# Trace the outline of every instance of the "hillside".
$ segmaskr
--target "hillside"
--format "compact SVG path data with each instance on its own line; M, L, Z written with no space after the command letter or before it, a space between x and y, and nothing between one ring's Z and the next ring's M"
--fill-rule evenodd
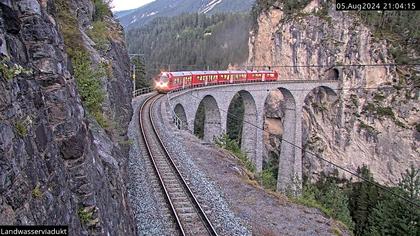
M120 22L126 30L132 28L136 28L146 24L158 17L176 16L185 13L196 13L211 14L225 12L238 12L249 11L256 0L157 0L137 9L130 10L126 11L116 12L115 16Z
M136 78L144 77L151 78L162 70L204 70L208 68L221 70L226 68L231 64L238 64L246 61L248 57L248 46L249 32L251 24L250 15L243 13L228 13L208 15L195 13L196 14L185 14L174 17L169 17L157 18L153 20L148 24L139 28L128 30L126 37L128 48L130 53L143 53L145 59L144 64L145 72L145 76L140 75Z

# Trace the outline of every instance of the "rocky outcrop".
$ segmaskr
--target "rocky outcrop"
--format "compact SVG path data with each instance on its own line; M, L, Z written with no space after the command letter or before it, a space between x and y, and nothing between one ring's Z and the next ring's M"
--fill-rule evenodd
M415 74L402 73L405 68L392 66L362 66L368 64L381 64L395 62L388 51L389 42L375 37L370 29L364 26L354 14L335 11L329 3L324 5L317 1L311 1L302 11L286 14L278 7L272 8L258 17L258 25L250 40L250 57L248 63L256 66L277 65L272 68L278 70L281 79L339 79L342 83L342 90L338 91L338 96L331 95L331 91L322 88L312 92L307 98L303 117L304 127L303 141L307 151L311 151L353 171L364 164L369 166L375 178L382 183L389 184L396 183L402 172L412 164L416 167L420 167L419 150L419 112L418 108L419 92L413 81ZM322 171L328 172L335 169L305 152L303 162L307 176L315 176ZM280 111L279 102L267 107L266 128L275 119L283 119L282 113L273 116L270 111ZM270 150L276 150L279 146L279 138L273 136L270 140L267 136L266 147ZM283 65L318 65L313 67L280 67Z
M92 27L96 9L94 3L89 0L68 1L28 0L0 0L0 7L0 195L0 224L39 225L69 225L70 235L135 235L135 229L132 214L128 203L125 183L127 179L126 170L129 148L127 140L127 127L132 115L131 100L131 84L129 78L129 61L123 40L121 27L109 17L104 18L108 36L105 51L95 48L95 42L86 32ZM101 117L107 122L107 127L101 126L87 109L89 105L81 95L82 83L77 86L75 76L77 69L74 62L69 58L69 46L63 42L69 29L78 30L84 38L80 46L87 50L92 68L107 64L106 71L99 79L100 90L104 98L100 108ZM59 24L61 13L58 6L64 2L68 4L67 12L78 21Z

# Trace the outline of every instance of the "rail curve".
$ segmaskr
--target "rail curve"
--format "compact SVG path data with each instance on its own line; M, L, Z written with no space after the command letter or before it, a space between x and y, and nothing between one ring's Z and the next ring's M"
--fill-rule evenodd
M153 118L153 114L152 110L156 102L163 95L155 95L148 98L143 104L140 109L140 127L147 153L153 165L154 171L158 178L172 215L176 224L176 228L180 235L218 235L210 221L186 182L161 139L157 131Z

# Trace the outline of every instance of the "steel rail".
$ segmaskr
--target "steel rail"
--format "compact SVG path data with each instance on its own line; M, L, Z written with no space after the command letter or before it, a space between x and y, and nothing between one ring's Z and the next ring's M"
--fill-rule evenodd
M148 139L144 125L142 116L145 114L144 110L147 104L149 107L148 116L152 129L148 134L155 136L156 142L160 147L152 147L155 148L160 148L163 152L164 156L166 156L166 160L173 169L175 175L178 179L182 187L183 191L189 198L190 202L193 206L195 212L201 220L201 222L204 226L209 234L217 236L218 235L215 229L211 223L205 212L199 203L196 197L188 185L185 179L182 175L178 167L176 166L174 161L157 131L155 123L153 116L153 109L158 99L164 95L157 95L151 97L144 102L141 108L141 114L140 116L142 133L149 153L149 155L152 160L155 170L158 175L166 195L175 217L178 225L184 236L186 233L186 229L178 212L173 202L161 174L158 166L153 156Z
M153 99L159 96L160 95L155 95L146 99L143 103L140 109L140 114L139 119L142 136L150 158L152 162L154 169L155 172L158 177L160 185L161 185L164 191L167 202L170 205L171 211L176 221L176 223L182 235L186 235L179 218L174 206L172 202L167 189L164 183L161 175L159 171L156 163L152 155L152 154L149 143L147 142L146 133L144 126L143 118L142 116L144 113L144 109L147 103L151 101Z

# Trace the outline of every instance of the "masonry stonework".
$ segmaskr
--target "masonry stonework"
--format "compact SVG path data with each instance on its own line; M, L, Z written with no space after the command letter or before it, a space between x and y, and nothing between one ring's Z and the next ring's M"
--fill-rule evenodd
M285 130L281 146L281 152L279 160L279 169L277 183L277 190L282 192L291 191L299 193L302 186L302 111L305 99L312 90L319 87L323 87L327 88L331 91L336 91L339 87L339 82L335 80L287 81L286 80L273 82L235 84L201 87L175 92L168 95L172 109L180 106L184 109L186 118L182 117L187 121L189 131L194 132L194 122L199 105L203 103L205 111L205 116L204 141L210 142L216 137L226 132L228 108L235 95L238 93L242 96L245 105L242 144L242 148L255 165L258 172L262 171L263 140L264 110L265 103L270 91L276 90L280 90L285 98L285 104L286 110L283 125Z

